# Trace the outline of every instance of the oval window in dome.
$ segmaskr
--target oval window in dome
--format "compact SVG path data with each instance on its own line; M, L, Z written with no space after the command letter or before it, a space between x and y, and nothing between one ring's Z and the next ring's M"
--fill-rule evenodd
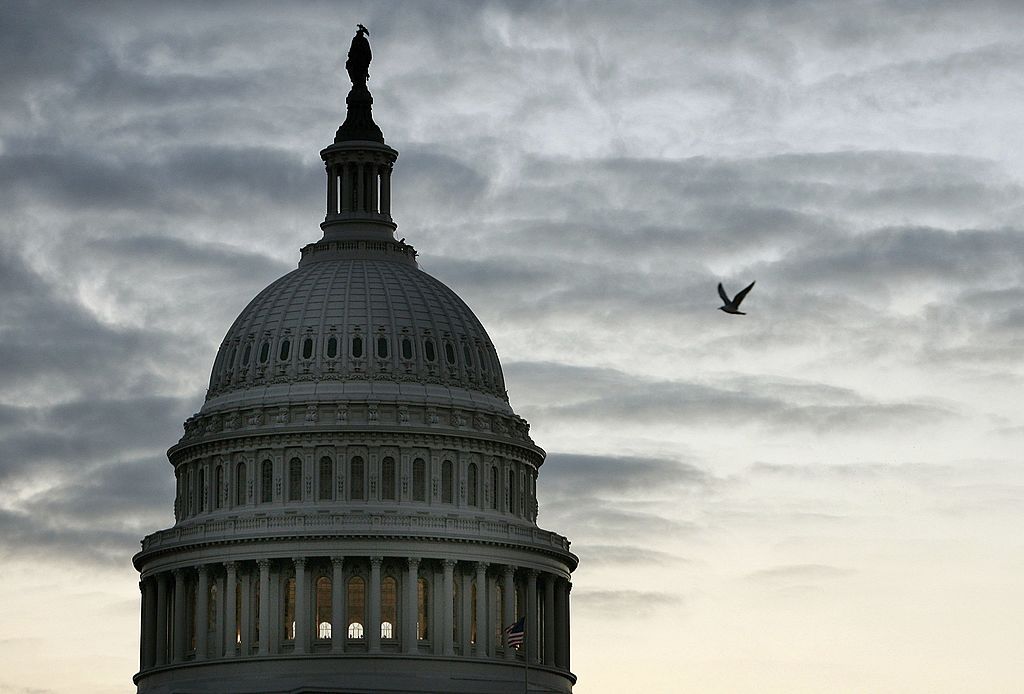
M466 368L472 367L472 360L471 351L469 345L464 343L463 346L463 350Z
M326 356L329 358L336 358L338 349L338 342L336 337L331 336L327 342L326 351Z
M384 336L379 336L377 342L377 356L381 358L388 358L388 339Z
M251 354L251 343L247 343L243 352L242 362L242 366L248 366L250 360Z
M456 363L456 355L455 350L452 344L446 341L445 346L445 351L446 359L448 364L453 365Z
M362 357L363 350L363 346L361 337L355 336L352 340L352 356L356 358Z
M314 345L312 338L307 337L304 341L302 353L303 359L308 359L312 358Z
M264 342L261 347L259 358L260 363L264 364L268 361L269 357L270 350L270 346L269 342Z
M487 365L487 361L482 347L478 347L478 357L481 370L485 372L488 371Z
M232 346L229 354L227 366L228 369L231 369L234 365L236 353L236 346Z
M290 352L290 340L284 339L281 344L279 354L279 358L282 362L288 359Z
M402 357L405 359L412 359L413 355L412 345L412 341L407 337L402 339Z
M424 343L424 347L425 357L427 361L433 363L436 359L436 353L434 344L432 339L427 338Z

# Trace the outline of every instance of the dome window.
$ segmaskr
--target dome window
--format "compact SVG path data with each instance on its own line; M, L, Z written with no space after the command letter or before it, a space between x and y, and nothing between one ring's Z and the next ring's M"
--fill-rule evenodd
M472 367L472 358L471 351L469 345L464 343L463 346L463 351L465 362L466 367L468 368Z
M270 346L269 342L264 342L261 346L259 358L260 363L264 364L268 362L270 350Z
M379 336L377 340L377 356L380 358L387 358L389 349L387 337L383 336Z
M445 354L448 365L454 365L456 362L456 355L454 347L450 342L445 342Z
M480 367L482 371L487 372L488 370L487 365L487 361L482 347L478 347L478 356Z
M314 343L312 338L308 337L304 340L302 352L302 358L306 360L311 359L313 355Z
M436 361L436 352L433 340L427 338L424 343L424 347L425 357L427 361L432 363Z
M414 501L426 501L426 468L425 461L421 458L416 458L413 463L413 492L412 496Z
M402 338L402 357L408 360L413 358L413 354L412 341L408 337Z
M338 349L338 341L336 337L332 336L327 341L326 351L326 355L328 358L333 359L337 357Z
M352 356L355 358L361 358L363 355L363 345L362 338L358 336L352 337Z
M279 360L284 361L288 359L290 352L290 339L284 339L281 344L279 354Z
M248 366L251 356L251 343L247 343L243 352L242 362L242 366Z

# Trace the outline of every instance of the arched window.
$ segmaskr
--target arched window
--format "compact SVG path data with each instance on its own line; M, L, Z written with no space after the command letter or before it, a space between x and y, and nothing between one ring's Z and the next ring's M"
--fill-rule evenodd
M247 498L247 481L246 466L244 462L238 462L236 469L236 505L245 505Z
M381 587L381 614L380 635L382 639L391 639L396 638L395 627L397 620L397 582L394 577L387 576L382 580Z
M426 468L425 461L421 458L416 458L413 463L413 501L426 501Z
M198 499L198 511L201 513L206 510L206 497L205 474L205 469L200 466L198 473L197 489Z
M396 491L396 465L395 460L391 457L385 457L382 462L381 469L381 496L382 500L394 500L397 498Z
M387 358L389 351L389 346L387 337L383 336L379 336L377 340L377 356L380 358Z
M495 584L495 589L492 594L493 598L492 614L497 616L497 622L494 626L494 632L492 637L495 644L501 644L504 633L504 625L508 625L515 620L504 612L503 588L500 581Z
M513 470L509 468L507 475L506 502L507 511L513 514L516 514L516 504L515 483L515 474Z
M420 577L417 581L417 599L418 603L417 610L417 639L421 641L429 639L429 618L428 589L426 580Z
M314 343L313 339L310 337L306 337L303 343L302 352L302 358L306 360L311 359L313 355Z
M316 608L316 619L317 629L316 633L318 639L330 639L332 635L332 625L331 621L332 613L332 580L326 576L322 576L317 579L315 592Z
M491 489L490 502L490 508L496 510L498 507L498 495L499 491L498 476L498 471L497 467L493 466L490 469L490 485Z
M289 463L289 501L302 501L302 461L298 458L292 458Z
M336 337L332 335L327 341L326 350L326 356L331 359L337 358L338 348L338 341Z
M193 581L188 581L185 588L185 592L184 596L186 608L187 633L189 640L189 650L195 650L197 637L197 617L196 612L197 606L196 585Z
M334 492L333 477L334 479L334 464L330 457L324 456L320 459L319 468L319 500L332 500Z
M286 580L285 591L284 620L285 640L295 640L295 632L296 584L296 580L293 576Z
M214 499L214 508L219 510L222 506L222 496L221 492L223 485L223 465L217 465L215 469L214 478L214 491L213 495Z
M467 482L468 504L475 507L478 503L477 480L477 465L474 463L470 463L468 467Z
M362 338L358 336L354 336L352 339L352 347L351 349L353 358L361 358L363 353L363 347Z
M525 516L527 513L527 491L526 476L525 472L521 472L519 478L519 506L520 514Z
M259 358L260 364L266 364L269 358L270 349L270 345L269 341L264 341L261 346L260 351Z
M443 503L453 503L453 485L454 487L453 463L449 460L445 460L442 464L441 494Z
M436 361L436 352L434 343L432 339L428 338L424 340L424 354L426 361L432 363Z
M350 466L350 487L352 500L366 500L365 487L365 465L363 459L359 456L355 456L351 459Z
M286 338L282 341L280 345L279 356L279 361L284 361L288 359L290 352L290 340Z
M461 608L460 593L460 580L457 574L452 586L452 634L453 642L459 642L458 635L460 628L459 612Z
M193 515L194 511L194 497L195 493L194 486L194 477L192 468L190 466L186 472L186 514L189 516Z
M401 343L402 353L402 357L407 360L413 358L413 353L412 342L410 338L404 337Z
M273 501L273 465L271 460L264 460L261 465L261 470L260 493L262 503L268 503Z
M349 639L360 639L364 638L365 606L365 583L363 578L357 576L349 579L347 587L347 607L348 623L347 634Z

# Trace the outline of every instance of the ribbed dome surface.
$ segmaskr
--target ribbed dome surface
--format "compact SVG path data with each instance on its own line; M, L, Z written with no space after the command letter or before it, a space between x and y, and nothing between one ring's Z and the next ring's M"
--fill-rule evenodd
M207 401L241 389L304 382L390 381L448 386L482 393L507 401L498 357L484 329L469 307L450 288L413 265L387 259L339 258L303 264L262 290L239 315L225 336L214 364Z

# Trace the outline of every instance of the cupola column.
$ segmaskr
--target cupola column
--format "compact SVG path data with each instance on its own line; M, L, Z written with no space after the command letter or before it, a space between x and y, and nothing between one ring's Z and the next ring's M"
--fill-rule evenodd
M168 619L168 577L165 572L157 575L157 611L156 618L157 624L155 646L155 652L154 665L163 665L168 662L167 653Z
M332 567L332 605L331 620L332 625L331 636L331 650L336 654L344 651L345 640L347 636L347 628L344 573L344 558L339 556L331 557Z
M237 563L232 561L224 564L226 573L223 611L224 609L224 653L225 657L232 657L236 656L237 640L237 615L236 611L237 597Z
M413 557L408 559L405 583L406 585L404 625L403 636L405 643L404 651L408 654L416 654L418 649L418 570L420 559Z
M207 659L208 638L209 584L208 567L200 564L197 568L196 611L194 618L194 626L196 634L196 650L195 659L198 661Z
M364 631L367 639L368 652L375 653L380 652L381 606L381 567L383 558L378 556L370 557L370 580L368 600L368 622Z
M531 665L538 662L538 645L541 626L537 621L538 611L537 580L538 572L532 569L527 572L526 597L526 608L525 635L526 657Z
M269 626L271 613L270 606L270 576L270 559L260 559L257 563L259 568L258 623L259 638L258 647L258 655L268 655L270 651L270 631Z
M515 613L515 590L514 575L515 567L511 565L505 565L503 573L503 586L502 590L503 604L503 621L500 625L502 630L504 645L504 656L506 660L512 660L515 656L515 652L513 647L509 646L507 634L503 630L508 626L516 621L518 617Z
M543 661L545 665L555 666L555 576L547 574L544 581L544 650Z
M173 662L180 662L184 660L186 647L186 577L183 569L175 569L173 573L174 577L173 610Z
M449 656L454 655L454 640L453 636L454 628L454 569L456 562L447 558L443 563L442 596L443 598L441 632L443 655Z
M488 564L484 562L477 562L475 566L476 570L476 616L477 620L476 629L476 654L479 658L488 656L487 595L487 570Z
M297 557L293 559L295 570L295 638L294 653L301 654L306 652L309 633L309 614L310 602L307 596L306 557Z

